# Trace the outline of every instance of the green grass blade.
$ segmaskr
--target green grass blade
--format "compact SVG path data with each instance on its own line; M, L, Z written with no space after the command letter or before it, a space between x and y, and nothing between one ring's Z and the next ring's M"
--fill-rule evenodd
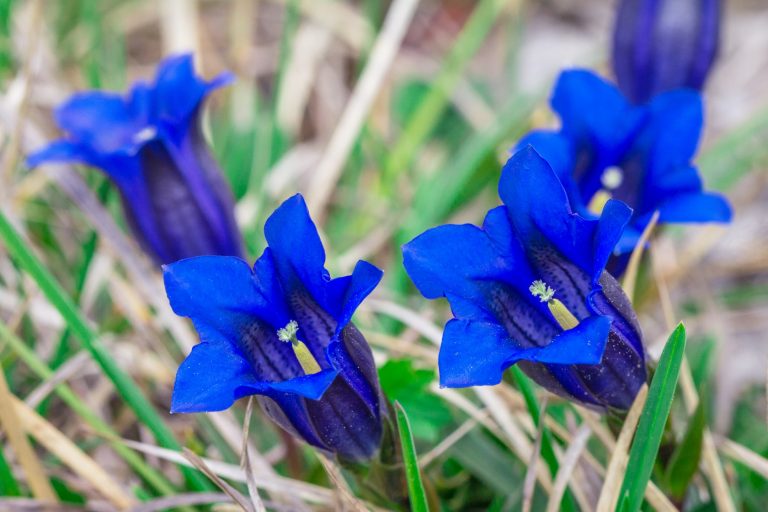
M412 434L410 429L410 425L406 414L399 402L395 402L394 406L396 412L396 416L409 490L411 510L414 512L429 512L425 490L422 482Z
M132 379L121 369L105 348L78 309L76 305L38 258L2 212L0 212L0 238L5 244L10 255L24 271L30 275L50 302L59 312L72 333L90 354L140 421L152 432L158 443L163 447L179 451L181 448L172 433ZM196 490L211 490L212 486L198 471L188 468L183 468L184 476Z
M630 452L619 500L621 512L637 512L642 504L644 493L651 475L673 399L683 359L686 340L684 324L679 324L669 338L661 356L658 367L649 388L648 397L639 421L638 426Z
M114 449L123 460L131 466L137 474L161 495L173 495L177 493L173 487L162 474L150 466L130 449L119 443L114 443ZM54 388L54 392L97 433L109 439L120 437L117 433L95 414L90 407L86 404L65 384L61 383ZM54 377L54 373L39 357L35 352L25 345L23 341L10 331L4 323L0 322L0 341L5 342L16 355L42 380L49 380Z
M768 109L763 109L757 114L725 136L720 139L698 158L701 173L709 188L722 191L729 190L742 178L751 171L764 165L768 158L768 149L764 143L768 128Z
M273 131L272 131L269 166L274 165L282 156L291 143L291 137L283 128L278 117L278 108L282 101L281 96L286 93L284 88L286 71L293 52L294 40L300 19L298 0L288 0L285 11L285 15L281 37L277 75L275 79L275 94L273 99L272 120Z
M697 472L700 464L705 430L707 425L706 420L706 414L704 405L705 401L702 396L699 401L698 406L689 420L689 424L681 441L671 456L664 475L664 480L670 495L678 501L683 499L690 484Z
M96 231L91 231L83 247L83 252L82 261L76 272L73 301L78 305L81 298L81 294L93 260L98 243L99 237ZM65 327L54 349L50 363L51 369L55 370L61 366L67 359L69 350L69 342L70 334L69 330ZM104 204L107 200L112 186L106 178L99 177L98 194L99 200ZM38 413L42 416L46 416L48 405L48 400L41 402L37 409Z
M485 41L488 33L498 19L499 14L506 4L504 0L481 0L475 9L459 35L432 83L432 87L412 115L391 152L384 169L385 179L389 179L409 165L416 152L434 128L445 108L451 93L458 82L464 67Z
M535 426L538 427L543 418L540 417L540 405L536 397L534 388L529 378L516 366L512 366L510 370L517 386L523 396L530 414ZM553 447L553 438L549 429L545 426L542 427L541 454L548 467L552 476L556 478L559 467L559 463ZM573 497L567 488L561 502L561 509L566 512L578 510Z
M20 488L5 457L2 446L0 446L0 496L5 496L12 497L21 496Z
M439 222L451 213L455 200L467 186L472 177L489 158L495 158L499 144L513 133L524 128L526 119L539 99L531 96L520 96L511 101L501 109L495 123L487 130L476 133L464 143L454 156L441 171L441 194L434 194L434 177L424 177L419 181L413 203L414 212L403 223L398 240L401 244L407 242L415 235ZM492 169L494 176L498 175L499 164Z

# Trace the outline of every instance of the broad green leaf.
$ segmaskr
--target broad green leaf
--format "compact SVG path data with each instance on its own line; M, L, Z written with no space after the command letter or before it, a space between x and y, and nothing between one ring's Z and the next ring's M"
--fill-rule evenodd
M413 439L408 419L406 414L399 402L395 402L394 407L395 407L396 415L408 485L411 509L414 512L429 512L426 495L422 481Z
M683 324L679 324L668 340L662 354L649 389L647 400L639 421L636 433L630 450L627 468L619 498L622 512L635 512L640 509L645 491L654 465L671 407L684 355L686 336Z
M429 391L428 387L435 379L435 370L414 368L412 360L407 359L390 360L379 369L380 383L385 394L390 401L398 401L406 409L411 412L410 420L412 432L415 438L435 443L439 440L443 428L450 424L453 418L450 410L443 401L437 398Z

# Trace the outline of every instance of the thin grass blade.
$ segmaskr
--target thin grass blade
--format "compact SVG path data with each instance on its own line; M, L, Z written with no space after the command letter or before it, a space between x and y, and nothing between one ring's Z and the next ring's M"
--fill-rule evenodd
M422 482L412 434L410 429L410 425L405 411L399 403L395 401L395 407L397 423L399 432L409 490L410 502L412 512L429 512L425 490Z
M660 359L658 367L650 386L647 400L641 416L630 452L625 476L620 494L620 511L625 512L635 512L640 509L656 458L669 414L682 364L686 340L684 324L679 324L668 340Z
M59 312L73 334L91 355L141 422L153 433L159 444L167 448L179 450L180 446L172 433L132 379L122 370L101 343L73 301L35 254L27 243L11 224L6 216L0 211L0 238L4 243L10 255L24 271L30 275L50 302ZM184 468L185 477L196 490L211 490L211 485L196 471Z

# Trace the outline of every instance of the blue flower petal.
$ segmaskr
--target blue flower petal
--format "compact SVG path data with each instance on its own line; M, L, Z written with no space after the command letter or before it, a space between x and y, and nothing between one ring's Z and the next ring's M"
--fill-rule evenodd
M642 230L638 229L632 225L625 228L619 241L616 245L613 250L614 255L619 255L631 253L637 245L642 234ZM621 272L617 269L613 269L612 275L622 275L625 265L621 265Z
M703 108L701 95L692 90L676 90L657 96L649 103L648 107L650 114L649 122L638 137L637 146L643 146L647 137L651 139L652 143L646 156L649 176L649 182L653 182L671 169L680 166L686 166L695 153L698 146L703 119Z
M516 151L524 148L529 145L548 163L560 180L563 187L565 188L574 210L581 213L586 210L586 205L582 199L580 190L574 178L575 155L576 151L572 140L560 133L551 131L533 131L521 139L517 146Z
M566 193L561 183L550 166L530 146L523 149L511 157L504 166L499 184L499 195L507 208L510 219L518 236L528 248L541 243L542 236L559 250L565 258L570 259L586 272L591 272L593 268L592 247L583 242L593 240L597 222L587 220L573 213Z
M91 147L94 152L110 153L135 151L142 141L137 140L137 134L148 127L148 120L137 116L129 103L119 95L100 91L94 91L75 94L55 112L56 121L60 128L69 134L72 139L83 145Z
M598 225L597 231L594 239L592 277L596 281L600 276L612 254L614 254L617 245L623 238L624 232L633 212L625 203L617 200L609 200L604 207Z
M616 87L590 71L582 70L570 70L562 73L557 82L551 101L552 108L558 113L561 119L563 132L575 141L590 139L592 143L604 150L609 151L622 146L626 140L636 129L641 117L640 113L633 109Z
M502 205L492 209L487 213L483 223L482 229L494 244L497 251L502 254L512 253L515 263L520 262L525 262L525 256L519 243L515 237L511 223L505 206Z
M333 312L337 322L337 333L350 322L355 311L365 298L372 292L382 279L384 273L373 265L365 261L358 261L351 275L334 279L329 282L325 290L326 296L324 301Z
M318 373L296 377L288 380L268 383L268 387L272 390L283 393L289 393L299 395L314 400L319 400L331 384L338 374L338 371L333 369L326 369Z
M232 317L239 315L250 314L263 310L266 306L264 299L258 292L251 268L244 260L235 257L215 256L202 256L183 260L163 267L165 287L171 306L176 314L192 318L198 330L213 334L204 341L233 340L238 336L237 323Z
M360 332L353 324L343 329L335 339L328 345L328 358L334 368L336 368L347 383L364 401L372 410L379 409L379 400L378 375L371 349Z
M65 140L61 140L52 143L38 151L28 155L26 162L27 166L31 168L38 166L44 163L61 163L80 162L92 165L91 156L87 150L74 143Z
M695 167L688 165L682 165L668 170L655 176L653 181L648 183L646 187L647 193L656 196L672 195L680 193L699 192L703 189L703 184L698 171Z
M205 96L214 89L227 84L232 81L233 75L229 73L221 74L210 82L203 81L195 74L192 54L185 54L166 59L158 70L155 81L155 92L159 119L174 125L184 123L190 115L194 113Z
M574 149L571 140L567 137L557 132L547 131L532 131L520 140L515 151L522 149L530 145L551 167L562 181L572 181L574 164L573 157Z
M495 323L458 319L452 319L446 324L440 349L438 362L440 383L441 387L465 387L479 385L494 385L500 383L504 370L510 365L506 363L516 351L504 328Z
M541 347L519 348L510 339L505 329L494 323L455 319L448 322L445 329L439 357L440 380L441 386L454 387L463 387L477 385L494 385L500 383L504 369L520 361L528 361L560 365L571 365L575 364L594 365L600 363L605 347L611 322L608 317L594 316L586 319L573 329L561 333L548 344Z
M305 201L300 194L296 194L281 204L267 220L264 229L265 237L272 252L283 282L288 285L293 275L307 288L311 295L317 299L323 295L322 290L330 279L327 272L324 268L325 258L325 252L315 225L310 217Z
M254 372L251 364L233 345L222 343L210 343L204 342L193 347L192 351L178 369L172 399L171 412L178 413L210 412L224 410L230 407L236 399L255 394L271 395L275 393L289 393L318 401L330 386L338 372L334 370L324 370L316 374L300 376L289 380L277 382L268 382L260 379Z
M186 413L220 411L228 408L239 398L267 390L266 383L259 381L253 373L250 364L230 344L216 344L203 342L195 346L190 354L178 369L172 397L171 413Z
M293 318L281 284L274 253L268 246L254 265L254 273L263 302L268 308L264 315L273 319L275 324L284 325Z
M305 402L309 419L324 444L332 448L333 452L343 460L360 461L369 460L379 446L382 434L381 418L378 409L373 409L370 403L342 379L336 379L325 394L323 400Z
M533 280L530 275L524 276L527 265L524 260L514 261L514 254L502 255L487 234L476 226L466 224L440 226L427 231L403 246L404 265L408 274L421 293L428 298L439 298L450 294L481 304L485 304L485 293L480 283L491 281L503 281L507 275L514 275L513 268L518 274L518 278L527 288Z
M657 207L660 213L659 222L664 223L703 222L730 222L732 214L728 201L722 195L711 193L691 193L672 197ZM643 223L646 219L641 218L638 222Z

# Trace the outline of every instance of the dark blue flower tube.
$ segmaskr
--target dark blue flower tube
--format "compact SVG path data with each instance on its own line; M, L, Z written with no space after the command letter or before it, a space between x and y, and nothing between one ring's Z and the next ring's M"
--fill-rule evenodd
M351 317L358 306L380 281L383 272L361 260L350 276L331 279L324 268L325 252L302 196L297 195L284 202L267 220L265 230L268 247L252 268L239 257L206 256L184 260L164 267L165 286L172 307L177 314L191 318L202 340L178 369L172 400L172 412L188 413L224 410L243 396L259 395L259 402L268 415L284 429L310 444L352 462L366 460L373 456L380 445L385 404L381 394L372 353L364 338L351 322Z
M489 211L481 228L473 225L445 225L427 231L403 247L405 269L422 294L429 299L447 297L455 317L446 324L439 354L440 381L442 386L457 387L498 384L505 369L514 363L539 384L554 393L598 410L627 410L646 378L643 342L634 312L617 282L603 270L632 212L621 201L609 200L600 219L585 219L573 212L565 190L549 165L530 146L513 155L504 167L498 191L504 205Z
M561 73L550 103L561 119L561 127L558 131L545 130L532 132L522 139L517 148L531 145L552 166L566 189L573 209L582 216L595 218L600 213L608 198L620 199L633 209L633 214L615 250L618 256L631 252L654 213L659 211L659 223L729 222L731 218L731 210L727 201L721 195L705 192L697 170L691 161L697 148L703 121L701 95L692 90L678 90L658 95L646 105L632 106L617 88L589 71L572 70ZM624 270L620 263L613 271L616 276Z
M56 122L67 136L28 157L28 164L33 167L46 162L76 162L100 168L119 189L128 225L145 251L158 263L168 263L189 257L203 255L242 255L242 242L234 217L234 202L223 176L209 152L200 127L201 104L210 92L232 80L230 74L223 74L209 82L195 76L191 55L166 59L160 66L154 84L136 83L127 97L101 91L77 93L55 111Z
M620 87L629 99L636 103L643 103L660 93L680 88L691 88L699 90L703 87L718 50L721 11L720 0L620 0L613 37L613 67Z

